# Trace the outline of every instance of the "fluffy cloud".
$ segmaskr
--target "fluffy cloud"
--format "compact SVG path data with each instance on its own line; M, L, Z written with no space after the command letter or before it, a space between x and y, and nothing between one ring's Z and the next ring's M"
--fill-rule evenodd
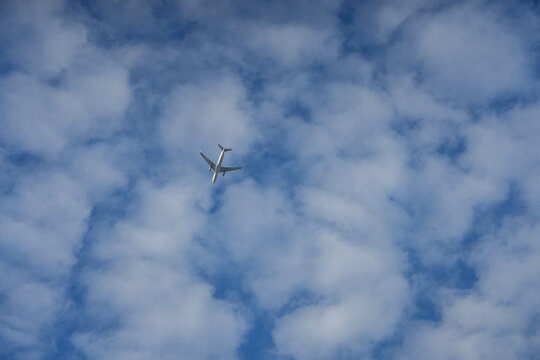
M254 30L248 38L248 44L252 51L257 54L264 54L273 59L285 67L313 62L315 60L322 61L335 56L336 48L336 42L330 37L334 34L308 26L296 25L277 25L273 24L264 26L252 25Z
M2 125L5 130L0 138L3 144L11 149L23 152L27 151L49 157L56 157L71 143L77 143L93 137L102 137L118 127L118 119L124 112L130 100L130 93L127 71L115 62L114 57L104 53L88 42L85 36L79 34L85 30L84 25L68 21L62 14L63 6L61 2L55 2L28 4L25 8L20 4L8 2L4 16L8 18L7 24L3 22L9 29L2 38L13 69L0 80L0 113L2 117ZM12 31L20 31L21 36L15 36Z
M59 87L49 85L25 74L15 74L4 79L1 84L0 105L2 109L3 125L6 130L1 139L7 145L20 151L28 151L45 156L57 156L72 142L82 141L86 138L103 136L116 128L116 119L125 109L130 98L127 80L127 73L123 69L114 66L66 76L66 84Z
M21 68L37 76L54 76L67 67L74 61L80 48L85 45L87 39L85 26L62 16L64 5L62 1L53 0L48 2L32 1L24 4L14 1L8 1L3 4L2 19L0 40L5 44L4 53L8 57L8 61L16 68Z
M73 343L89 357L116 358L147 358L153 356L164 358L232 358L247 325L240 308L224 301L213 298L213 288L195 275L193 264L197 260L189 257L194 235L205 225L202 211L194 210L194 206L208 207L207 195L198 194L194 185L178 183L159 188L144 184L138 192L141 199L129 218L118 223L111 229L104 229L98 235L92 249L97 265L86 270L82 276L88 291L85 307L88 318L97 319L96 326L109 326L107 332L88 331L73 335Z
M475 291L468 294L456 293L445 299L441 324L421 323L417 325L406 339L404 346L398 357L403 359L414 358L427 359L435 356L445 359L458 358L473 359L483 358L504 359L533 358L538 352L538 312L537 308L538 296L538 273L534 264L538 259L538 226L523 225L520 221L510 220L497 234L489 237L471 257L473 264L477 265L479 270L479 279Z
M231 254L236 269L245 274L247 285L254 293L259 304L270 311L291 308L278 318L273 335L279 352L299 358L328 358L343 353L369 353L371 344L391 335L409 303L409 286L402 273L406 265L402 253L390 244L386 233L369 222L374 220L357 201L337 202L339 194L329 193L323 199L318 191L306 188L304 197L298 199L303 206L298 209L274 189L264 190L249 182L230 187L225 194L224 205L219 214L219 230L210 232L210 237L222 239L225 247L224 252ZM334 223L349 231L341 232L334 227ZM304 199L317 199L311 203ZM347 209L355 212L347 214Z
M2 197L2 209L0 213L1 261L6 277L2 282L3 301L1 309L3 354L9 354L13 351L19 351L23 354L39 354L44 347L42 341L47 338L47 330L53 327L56 313L62 308L64 300L64 287L70 268L76 263L76 254L80 248L82 235L86 229L85 221L90 211L90 207L80 186L66 175L57 173L42 173L19 180L16 186L9 194Z
M160 123L161 131L165 144L174 149L196 148L198 145L207 147L215 145L219 138L225 147L235 143L235 148L241 151L248 148L251 142L256 140L257 133L251 118L252 112L246 99L245 92L240 82L236 78L216 76L212 78L202 79L203 83L195 83L182 85L174 89L164 106L165 112L163 119Z
M0 356L15 358L265 358L323 359L334 358L532 358L538 351L538 216L540 171L537 150L539 104L534 48L539 18L528 4L474 1L451 4L444 1L319 2L167 1L119 1L2 3L0 34L3 58L0 63L0 259ZM224 164L244 166L212 186L199 150L214 159L218 143L231 147Z
M345 353L369 353L371 344L391 335L408 302L408 286L399 269L399 257L395 253L385 252L370 246L351 244L335 236L327 235L320 239L314 249L315 254L308 262L308 266L304 265L312 270L308 278L308 288L314 295L317 300L310 304L303 305L279 319L273 335L280 352L292 355L296 358L329 358ZM384 259L389 260L386 266L382 265Z
M80 171L84 164L90 166L94 156L80 145L92 138L103 138L118 128L118 118L124 111L130 99L127 72L111 58L87 43L84 26L73 22L63 16L62 2L36 3L23 5L10 2L3 5L2 40L10 69L0 80L0 110L3 130L0 139L3 149L3 164L8 178L5 183L0 214L1 231L2 266L8 275L2 283L2 355L23 358L39 358L48 350L47 344L53 335L57 316L66 304L66 290L72 268L76 263L93 205L89 198L89 186L110 187L122 184L124 176L111 170L109 159L100 161L101 177L95 172L84 176ZM72 151L79 155L73 158L65 152Z
M420 12L409 20L403 27L402 41L396 43L395 63L414 61L409 65L421 67L419 77L429 91L449 101L468 104L488 101L497 96L506 96L517 93L523 95L531 84L531 66L528 43L529 39L523 37L519 30L514 30L514 24L505 19L504 8L495 5L490 6L480 2L469 2L444 7L440 10L427 7L425 12ZM405 56L402 56L404 49L408 49Z

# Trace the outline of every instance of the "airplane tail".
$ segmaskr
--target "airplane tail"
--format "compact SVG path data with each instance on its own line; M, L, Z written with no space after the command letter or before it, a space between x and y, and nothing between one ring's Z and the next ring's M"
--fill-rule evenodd
M226 151L230 151L233 149L228 148L224 148L222 145L218 144L218 146L219 146L221 150Z

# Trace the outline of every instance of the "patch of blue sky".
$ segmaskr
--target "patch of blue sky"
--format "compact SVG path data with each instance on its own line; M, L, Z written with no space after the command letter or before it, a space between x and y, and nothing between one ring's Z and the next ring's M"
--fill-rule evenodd
M255 359L259 359L263 360L267 359L271 359L275 356L272 356L275 351L275 346L272 334L275 323L273 314L263 311L258 311L252 315L252 319L251 328L238 349L238 353L239 359L246 360Z
M73 344L73 336L78 333L82 333L86 331L92 331L98 333L111 333L120 328L120 322L119 317L103 309L103 316L96 317L89 315L85 311L87 304L88 289L82 280L85 270L103 268L107 266L94 258L91 253L93 243L102 236L108 230L127 217L131 207L137 202L137 195L134 191L135 183L129 182L126 186L116 190L94 205L90 215L86 222L86 230L82 237L82 242L76 254L78 261L71 269L68 277L64 295L62 310L58 313L55 319L43 335L51 346L44 353L44 359L55 359L75 356L86 358L81 350Z
M411 281L418 276L422 277L439 286L445 288L451 288L463 290L472 289L475 285L478 279L475 269L465 261L466 254L457 257L456 260L446 264L424 264L418 257L415 250L407 250L410 267L407 271L408 277ZM430 320L440 319L440 314L434 310L433 304L430 303L431 296L422 290L416 300L417 316L424 318L428 316ZM455 249L446 251L448 254L455 255Z
M212 190L212 201L211 206L208 211L208 214L217 216L222 207L224 199L223 198L226 190L226 186L222 184L224 180L224 175L219 175L218 179L215 185L218 186L213 186ZM210 182L213 176L214 172L208 171L208 181ZM231 174L227 177L233 177L235 174Z
M516 93L502 94L492 99L486 107L485 111L499 115L501 115L506 113L517 107L526 107L533 104L537 102L540 97L540 92L531 89L521 93Z
M20 70L20 66L17 61L17 59L12 56L9 52L10 49L13 45L14 40L9 38L6 34L2 33L0 36L0 76L5 76L9 74L14 71ZM0 15L0 21L2 18ZM2 10L0 7L0 11Z
M504 200L491 204L475 208L473 220L469 230L465 235L462 241L462 246L464 251L470 251L474 249L483 236L488 236L496 234L501 228L507 220L522 218L526 218L528 214L528 207L519 188L519 185L512 181L508 186L507 194Z
M8 162L15 167L20 168L35 168L39 166L44 164L44 159L39 155L33 152L22 151L20 152L12 152L6 157Z
M275 350L275 345L272 336L272 332L275 325L275 316L274 312L262 309L257 306L257 300L252 292L245 288L245 276L254 270L244 268L232 263L224 263L218 273L209 273L207 269L201 268L197 270L202 279L213 286L213 297L226 301L231 301L241 305L241 312L246 315L249 323L249 330L245 335L237 350L239 359L270 359L272 354ZM226 250L207 241L201 239L200 243L204 244L206 249L214 253L213 255L222 258L227 258Z
M254 179L258 183L265 186L269 186L281 189L288 192L291 197L296 185L300 183L305 176L303 166L299 166L296 161L296 156L288 146L285 140L288 136L286 130L278 127L270 131L274 134L267 137L267 141L257 143L251 148L249 157L244 157L238 161L243 168L241 171L245 172L249 177ZM239 175L231 173L231 177Z
M178 15L181 15L178 4L172 1L159 1L140 8L136 7L132 8L129 2L120 2L114 3L99 1L78 0L67 4L66 10L69 15L80 18L95 25L89 27L91 40L100 47L109 48L121 45L134 45L142 43L151 43L155 46L165 45L171 43L183 41L197 26L194 21L179 21ZM113 14L131 12L131 16L124 19L115 18ZM106 22L107 26L100 26Z
M374 345L370 353L372 358L381 360L390 359L394 358L395 352L399 347L403 345L404 337L405 339L404 333L407 329L405 324L399 324L395 332L391 335L385 338Z
M291 117L298 118L307 123L312 123L312 112L310 108L305 104L304 104L299 100L294 100L293 98L287 106L285 110L284 116L287 118Z
M287 302L276 311L276 316L281 317L294 312L304 307L320 304L324 302L324 297L316 294L311 291L304 289L299 289L291 293L290 297Z
M426 290L419 293L414 302L414 307L410 318L424 320L435 322L440 322L442 314L440 306L437 304L437 300L433 297L435 296L430 291Z
M421 125L422 119L405 117L403 118L395 119L391 124L391 129L401 136L409 136L420 129Z
M342 38L340 50L341 54L346 55L354 53L359 53L363 56L369 59L375 58L383 51L384 47L374 41L373 37L370 35L370 31L368 27L363 27L358 23L363 21L365 19L359 19L359 15L363 14L359 10L359 4L358 2L346 0L346 1L341 2L337 18L339 19L338 26L340 31L339 33ZM366 5L368 9L364 12L369 13L369 5ZM364 5L369 4L367 1Z
M462 154L466 151L466 141L464 137L460 136L454 136L444 140L444 142L437 147L436 152L437 154L445 156L449 158L454 161Z
M241 80L246 90L246 97L248 101L256 106L260 105L265 99L265 87L267 80L263 72L252 72L243 70L241 68L237 70L241 77Z
M5 54L4 46L0 46L0 76L4 76L16 69L16 67L13 61L10 61L9 57ZM4 43L0 41L0 45Z

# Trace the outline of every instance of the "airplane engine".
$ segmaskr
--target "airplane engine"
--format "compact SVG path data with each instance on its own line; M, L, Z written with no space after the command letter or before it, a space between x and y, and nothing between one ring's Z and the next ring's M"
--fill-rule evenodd
M225 176L225 172L223 172L223 176Z
M211 168L210 166L208 171L210 172L212 170L212 166Z

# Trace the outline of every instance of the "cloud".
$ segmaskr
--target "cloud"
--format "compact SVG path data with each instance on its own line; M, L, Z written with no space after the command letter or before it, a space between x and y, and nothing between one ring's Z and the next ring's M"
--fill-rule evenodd
M130 217L99 233L92 249L97 265L84 271L82 277L88 292L84 309L86 318L97 320L95 325L106 324L107 333L91 330L74 334L72 342L89 357L118 358L146 358L150 356L158 356L162 358L232 358L246 328L246 321L239 307L213 297L213 288L194 273L193 264L198 260L189 258L189 249L193 247L194 236L205 224L202 211L192 211L195 204L207 207L206 195L197 195L192 185L178 183L159 188L145 184L137 193L142 197Z
M167 267L163 268L142 260L140 261L124 261L104 273L98 272L87 279L94 294L88 307L96 307L95 314L99 317L106 317L108 313L119 320L119 329L109 329L107 335L100 333L83 333L74 335L73 341L88 357L119 358L133 357L142 359L157 355L163 358L209 358L230 358L234 356L235 348L245 328L245 323L230 304L214 300L211 287L204 283L195 281L173 272Z
M472 261L479 269L478 285L473 293L467 294L455 293L445 299L441 324L421 323L413 328L397 358L407 359L412 357L428 359L435 356L447 359L458 357L474 359L485 357L499 359L533 358L538 351L538 343L533 340L538 336L538 312L534 304L538 298L538 275L533 264L538 259L537 233L538 229L510 220L505 226L481 245L478 250L471 254Z
M4 52L10 64L16 68L20 68L37 76L44 77L54 76L64 69L70 66L77 56L79 49L83 48L88 39L85 27L62 16L63 2L54 0L48 2L32 1L24 4L14 1L8 1L3 4L3 9L0 41L5 44Z
M47 329L52 328L56 313L62 308L64 300L64 284L71 268L76 262L76 254L81 246L81 239L86 227L85 221L90 212L90 207L80 186L66 175L59 173L41 173L18 181L16 186L9 194L2 197L2 208L0 212L1 236L2 240L0 247L2 251L1 263L7 277L2 283L3 300L0 314L3 324L1 328L3 349L3 354L9 354L14 351L24 353L40 353L44 346L42 342L46 337Z
M3 246L6 257L10 258L16 262L21 261L26 267L35 266L34 271L38 271L46 276L61 273L74 262L73 251L77 243L77 237L84 229L84 220L88 214L89 208L83 193L78 185L72 180L61 174L44 174L30 179L21 181L9 196L4 196L4 203L2 211Z
M529 55L528 38L522 37L519 30L513 30L513 22L504 18L504 10L497 6L489 6L479 2L470 2L419 13L410 19L403 29L402 40L396 43L396 52L391 58L394 66L403 61L413 67L419 66L419 78L430 92L450 101L465 104L483 103L498 96L507 96L511 94L524 95L524 91L532 85L530 80L532 68Z
M255 140L257 133L251 118L252 114L250 106L245 97L245 91L239 81L231 76L218 76L207 79L203 79L202 83L185 84L177 87L169 97L164 107L165 111L160 127L161 134L166 145L173 149L182 149L186 148L215 146L218 139L225 146L233 146L227 144L235 144L235 149L241 150L246 148Z
M114 145L100 144L96 144L79 149L72 149L68 162L69 171L77 182L85 188L89 196L95 199L100 199L113 190L125 187L128 181L127 173L131 167L127 164L121 162L127 158L128 145L120 143Z
M2 289L5 294L3 299L1 317L3 325L0 331L1 336L4 343L3 354L15 353L22 358L38 358L40 354L41 343L41 339L37 336L40 332L52 327L55 315L61 308L63 294L60 289L56 289L40 282L31 282L27 281L16 285L7 289Z
M93 205L89 198L87 185L99 183L108 188L101 193L107 193L111 187L122 184L124 176L111 170L108 159L101 159L100 166L103 170L97 181L94 172L86 176L74 169L96 161L81 145L89 139L103 137L118 129L118 118L124 111L130 99L127 72L112 59L87 43L84 26L64 18L62 2L24 6L13 3L5 3L7 20L2 26L10 26L9 31L3 32L2 40L6 45L5 52L13 68L0 78L0 110L4 130L0 138L3 150L4 184L0 214L1 230L2 265L10 276L2 285L2 354L19 358L42 357L48 350L58 316L66 304L66 290L72 268L76 265ZM17 29L21 30L19 37L13 34ZM66 154L71 151L78 154L72 157Z
M252 26L255 30L248 38L248 43L254 53L259 54L265 54L271 58L277 60L281 65L286 67L307 62L309 63L315 60L324 60L328 53L333 56L331 48L336 52L336 44L332 40L327 31L321 31L308 26L294 25L277 25L273 24L264 26Z
M263 190L249 181L229 188L225 194L224 205L219 214L219 231L210 233L210 238L221 238L226 252L231 254L236 268L245 273L246 285L254 293L259 304L270 311L292 307L284 315L278 316L273 335L279 352L299 358L325 358L334 356L342 352L369 353L370 345L392 334L393 328L400 319L408 303L409 291L407 282L400 272L405 263L399 251L387 243L385 236L369 231L373 228L366 222L365 227L357 223L345 228L355 230L349 234L340 232L323 222L336 218L326 215L335 211L342 211L343 207L327 200L306 203L303 198L299 198L302 208L298 210L275 190ZM361 219L361 211L346 217ZM341 228L344 220L337 217L339 222ZM306 194L316 191L306 188ZM351 206L362 207L353 201Z
M0 103L2 107L3 124L7 131L0 139L7 145L19 151L28 151L45 156L57 156L63 151L70 141L80 141L86 138L102 136L116 127L115 120L125 109L130 98L126 72L118 67L104 68L95 71L85 72L68 76L65 86L59 88L45 84L25 74L16 74L4 79L0 85L2 93Z
M357 3L328 1L221 2L128 0L117 2L11 2L1 5L0 136L0 356L12 358L290 358L297 359L360 358L532 358L538 351L538 204L538 89L535 48L538 20L529 3L390 1ZM212 185L199 149L214 159L218 143L233 148L224 163L244 167Z
M392 333L408 302L408 285L394 264L399 264L399 254L385 252L371 246L353 244L332 235L327 235L317 239L316 254L309 262L312 271L309 277L309 288L320 301L302 306L278 320L274 335L275 340L280 352L292 355L296 358L329 358L343 353L369 353L371 343L379 341ZM391 259L388 266L381 266L382 258Z

